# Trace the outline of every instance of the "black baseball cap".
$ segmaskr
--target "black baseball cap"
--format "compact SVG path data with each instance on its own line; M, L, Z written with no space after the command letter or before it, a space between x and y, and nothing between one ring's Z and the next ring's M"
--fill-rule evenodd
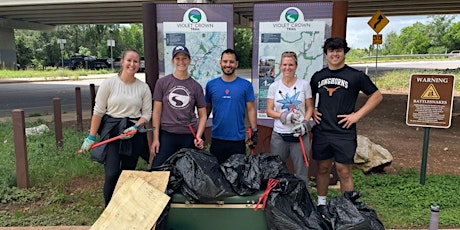
M190 57L190 54L188 49L184 46L178 45L179 46L175 46L173 49L172 57L174 58L176 54L180 53L184 53L185 54L189 57Z

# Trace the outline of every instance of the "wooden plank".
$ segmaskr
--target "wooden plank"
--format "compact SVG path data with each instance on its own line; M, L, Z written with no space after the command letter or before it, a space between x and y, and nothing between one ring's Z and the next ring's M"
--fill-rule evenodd
M166 191L167 185L169 181L169 177L170 173L169 171L157 171L149 172L143 171L127 170L123 170L119 178L115 188L114 193L115 194L119 188L125 181L139 177L143 179L151 185L161 191Z
M170 197L163 192L166 187L165 185L162 191L156 188L149 182L143 179L144 173L133 173L127 172L123 178L116 193L115 192L109 204L95 223L91 226L90 230L110 229L117 230L123 230L127 229L136 230L150 230L154 225L169 201ZM157 177L156 181L168 180L168 177L164 177L159 179ZM150 174L147 178L153 177Z

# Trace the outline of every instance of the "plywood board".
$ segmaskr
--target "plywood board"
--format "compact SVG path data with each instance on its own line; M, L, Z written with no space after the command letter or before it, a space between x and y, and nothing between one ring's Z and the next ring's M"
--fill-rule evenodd
M99 230L103 229L118 230L124 230L128 229L133 230L151 230L170 198L164 192L157 189L148 182L139 177L128 179L120 186L118 190L113 196L109 204L95 223L91 226L90 230Z
M161 191L166 191L167 185L169 181L169 177L170 173L169 171L155 171L151 172L143 171L127 170L123 170L119 178L115 188L114 193L115 194L120 186L127 180L139 177L141 178L156 188Z

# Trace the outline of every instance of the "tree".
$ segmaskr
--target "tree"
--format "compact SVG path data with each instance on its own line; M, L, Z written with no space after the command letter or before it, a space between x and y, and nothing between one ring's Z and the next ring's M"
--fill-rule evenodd
M26 68L32 64L32 60L34 56L33 51L32 45L29 41L28 37L24 31L15 31L16 39L17 62L20 66L20 68L26 69L24 68Z
M429 47L430 47L430 43L431 39L428 36L428 27L420 22L416 22L411 26L406 27L401 30L401 34L398 39L402 43L400 44L403 49L402 54L426 54Z
M123 44L125 47L123 50L127 48L133 48L140 52L141 56L143 56L144 50L143 28L142 24L131 24L131 25L123 27L121 31L121 40Z
M442 40L448 50L449 51L456 50L460 49L460 22L457 22L453 24L446 30L446 32L443 36Z
M427 17L433 20L427 24L427 34L430 39L430 45L433 46L444 46L442 38L444 34L445 34L451 23L455 18L455 16L441 15L436 15L432 16Z
M382 48L382 55L387 55L391 54L396 55L401 54L403 53L404 45L399 39L399 37L396 32L392 31L390 31L386 36L385 42L383 43Z
M238 55L239 63L239 67L242 68L251 68L252 64L252 32L251 28L234 28L234 49L237 55Z

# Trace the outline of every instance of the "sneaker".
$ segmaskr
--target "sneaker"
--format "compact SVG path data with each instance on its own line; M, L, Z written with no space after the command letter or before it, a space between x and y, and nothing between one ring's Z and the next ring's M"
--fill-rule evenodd
M328 209L327 205L319 205L318 204L317 209L321 217L322 216L327 222L331 223L331 217L332 217Z

